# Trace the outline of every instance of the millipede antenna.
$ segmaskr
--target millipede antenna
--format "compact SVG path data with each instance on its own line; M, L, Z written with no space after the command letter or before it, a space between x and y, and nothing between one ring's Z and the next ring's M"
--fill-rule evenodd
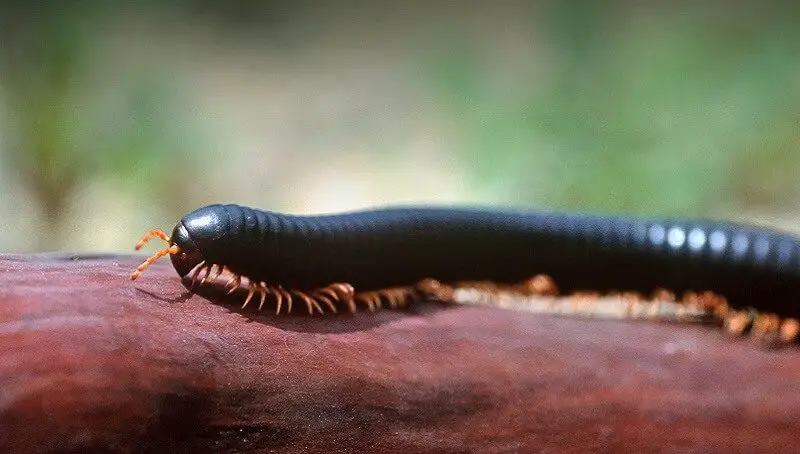
M180 249L177 245L173 244L156 252L142 263L137 268L131 275L131 280L136 280L140 274L156 261L165 256L179 253ZM135 245L135 249L138 250L142 248L150 239L155 238L161 239L169 244L170 242L170 238L162 229L152 229L146 233L140 241Z

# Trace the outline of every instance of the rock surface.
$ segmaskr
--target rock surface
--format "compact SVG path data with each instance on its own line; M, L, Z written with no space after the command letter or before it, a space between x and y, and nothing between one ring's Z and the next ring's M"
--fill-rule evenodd
M128 276L142 258L138 256L0 256L0 452L109 450L113 451L422 452L571 452L597 451L676 452L791 452L800 442L800 349L795 347L774 351L761 349L746 339L730 339L714 328L640 322L582 320L475 307L451 308L423 305L411 310L318 317L261 314L187 293L167 261L154 265L135 283Z

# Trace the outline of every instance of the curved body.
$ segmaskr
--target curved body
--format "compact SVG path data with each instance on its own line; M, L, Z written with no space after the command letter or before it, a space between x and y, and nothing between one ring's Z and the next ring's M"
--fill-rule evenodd
M480 280L515 283L540 273L550 275L563 290L633 290L647 292L663 287L675 292L709 290L725 295L733 306L751 306L789 316L800 315L800 306L795 301L800 294L800 241L795 236L760 228L730 223L680 219L657 219L543 212L505 211L462 208L395 208L319 216L290 216L235 205L210 205L184 216L171 236L177 244L190 242L206 262L224 265L234 273L284 288L311 289L346 281L360 291L411 285L428 277L444 282ZM174 266L184 277L198 264L172 256Z

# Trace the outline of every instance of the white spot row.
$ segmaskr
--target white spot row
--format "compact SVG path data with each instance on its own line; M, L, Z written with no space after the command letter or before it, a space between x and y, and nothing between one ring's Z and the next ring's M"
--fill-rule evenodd
M695 227L688 230L684 227L674 226L668 229L659 224L653 224L648 228L647 235L651 243L656 246L662 246L665 242L672 248L677 249L687 245L690 251L697 252L701 251L707 244L713 252L721 254L729 247L734 255L738 257L746 255L750 247L751 239L743 232L738 232L729 240L727 232L720 230L713 230L708 236L703 228ZM753 249L756 260L762 260L767 257L770 247L769 238L761 236L754 240ZM781 250L781 256L786 259L791 253L791 244L783 244Z

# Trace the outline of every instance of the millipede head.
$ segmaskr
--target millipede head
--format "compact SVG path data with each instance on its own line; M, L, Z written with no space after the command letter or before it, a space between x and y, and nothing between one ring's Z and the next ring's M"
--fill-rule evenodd
M202 255L192 240L189 238L188 233L182 223L178 223L173 231L172 237L168 236L162 229L153 229L146 233L140 241L136 244L135 249L138 250L146 244L151 238L157 238L166 242L168 246L159 250L145 260L131 275L131 280L137 279L140 274L156 261L165 256L169 255L176 270L182 278L203 261Z

